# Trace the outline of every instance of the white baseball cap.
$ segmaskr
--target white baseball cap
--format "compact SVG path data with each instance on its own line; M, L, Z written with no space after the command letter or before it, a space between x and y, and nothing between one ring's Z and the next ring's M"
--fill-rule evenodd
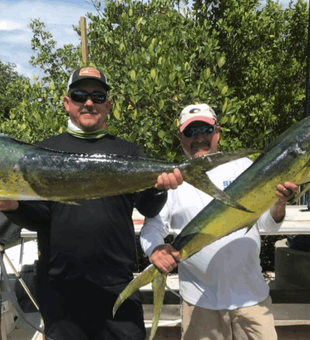
M196 104L190 105L184 108L180 114L180 119L179 117L180 125L180 130L181 132L191 123L195 121L202 121L207 122L207 123L212 125L216 124L217 118L217 117L213 109L207 104L203 103L204 104Z

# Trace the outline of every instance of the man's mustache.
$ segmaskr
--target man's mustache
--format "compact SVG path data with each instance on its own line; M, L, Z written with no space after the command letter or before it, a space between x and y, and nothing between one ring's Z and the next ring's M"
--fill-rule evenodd
M205 146L210 147L211 145L212 144L208 141L204 141L202 142L193 142L191 145L192 148L197 147L203 147Z

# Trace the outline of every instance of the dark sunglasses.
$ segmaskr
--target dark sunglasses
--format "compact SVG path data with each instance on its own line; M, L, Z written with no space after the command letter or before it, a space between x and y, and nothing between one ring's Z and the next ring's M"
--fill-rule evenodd
M95 104L101 104L105 102L107 98L107 94L100 92L96 92L88 93L87 91L83 90L75 90L71 92L70 91L69 96L73 101L81 103L85 103L90 96L92 101Z
M196 136L198 132L202 135L205 136L211 135L215 130L215 126L213 125L204 125L204 126L197 128L193 127L189 127L184 130L183 133L185 137L192 138Z

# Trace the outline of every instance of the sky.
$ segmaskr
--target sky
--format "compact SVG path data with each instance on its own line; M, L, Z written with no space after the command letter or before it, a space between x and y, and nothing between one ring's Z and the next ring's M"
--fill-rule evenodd
M72 44L76 45L80 42L78 34L72 30L72 26L79 24L80 16L86 16L87 12L97 13L90 0L0 0L0 60L4 63L10 62L16 64L16 71L20 74L32 79L34 75L42 75L38 68L32 67L29 63L30 57L34 54L31 48L32 31L27 27L32 19L39 19L45 23L47 31L51 32L54 40L58 43L57 48L61 47L65 44ZM285 6L290 0L282 0L281 3Z
M78 26L81 16L86 17L87 12L97 13L90 1L80 0L0 0L0 60L4 63L8 62L16 64L16 71L20 74L32 79L34 75L42 75L38 68L32 67L29 63L29 59L34 54L31 48L32 31L28 26L32 19L39 19L44 22L46 26L46 30L52 33L53 39L57 41L57 47L61 47L65 44L72 44L76 45L80 43L80 39L78 35L72 28L73 25ZM87 23L90 20L86 18Z

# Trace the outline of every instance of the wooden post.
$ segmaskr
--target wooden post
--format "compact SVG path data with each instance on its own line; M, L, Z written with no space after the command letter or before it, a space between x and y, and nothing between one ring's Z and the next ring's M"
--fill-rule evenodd
M89 64L88 63L88 58L87 39L87 34L86 21L85 17L80 17L80 21L81 37L81 42L82 56L82 60L85 65Z

